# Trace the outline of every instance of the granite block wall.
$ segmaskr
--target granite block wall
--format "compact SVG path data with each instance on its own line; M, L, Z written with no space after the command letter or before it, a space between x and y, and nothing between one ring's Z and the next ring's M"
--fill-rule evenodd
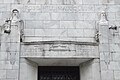
M11 16L11 11L14 9L18 9L20 12L20 16L21 18L24 22L24 42L39 41L63 40L69 41L90 42L96 42L94 38L95 36L96 30L101 30L100 33L101 35L99 44L100 64L101 72L100 70L101 76L101 80L120 80L120 76L119 78L120 72L120 31L119 33L120 27L120 1L118 0L0 0L0 28L2 28L3 23L4 25L5 20ZM1 32L0 37L0 80L18 80L19 78L19 50L19 37L17 38L6 35ZM100 15L102 10L106 11L108 23L106 26L101 26L99 25ZM9 59L10 61L10 55L6 50L6 49L10 49L10 51L16 54L16 61L14 65L11 65ZM115 30L109 29L110 26L114 26L116 25L117 26L117 30ZM18 48L14 47L18 45ZM10 42L8 41L12 41L12 43ZM16 33L16 30L15 32L12 33ZM5 40L7 41L2 41Z

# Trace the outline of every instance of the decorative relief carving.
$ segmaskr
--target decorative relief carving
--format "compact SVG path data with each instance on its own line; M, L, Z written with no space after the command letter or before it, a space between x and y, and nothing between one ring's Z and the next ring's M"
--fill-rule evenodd
M52 44L49 49L49 51L70 51L70 49L68 45L60 44Z
M3 24L4 33L6 33L10 34L11 30L11 20L6 20L4 26Z
M20 20L19 15L19 11L17 9L13 9L12 13L11 18L7 19L5 22L5 24L3 24L2 29L3 31L4 29L4 33L9 33L10 35L11 30L11 26L17 26L15 25L19 26L18 25L21 27L23 27L19 25L23 23L23 22L24 21Z
M13 66L15 64L16 58L16 53L11 53L10 51L10 62Z
M24 11L27 12L79 12L83 10L81 6L79 5L74 5L76 6L70 5L54 5L56 6L52 5L40 5L42 6L37 5L33 6L31 5L29 6L28 4L26 7L25 5Z
M5 37L7 38L11 36L15 36L13 37L21 36L18 34L19 35L14 35L20 32L22 33L22 36L24 34L22 32L24 32L22 30L21 28L22 28L23 25L20 25L24 22L20 19L19 15L19 11L17 9L13 9L12 12L11 17L5 21L5 25L4 23L2 27L2 32L4 32L3 35L4 33L8 34L10 34ZM16 53L12 51L8 50L5 51L8 52L10 57L10 62L13 66L16 60ZM14 39L13 42L15 41L16 42L20 40ZM9 45L13 44L11 41L10 43L5 43L7 44L11 44ZM21 30L21 31L20 30L19 32L20 28ZM15 46L17 45L12 45ZM12 46L8 46L10 47ZM14 32L14 30L15 30L15 31ZM11 39L12 39L12 38L11 37ZM18 37L18 39L19 39L19 38ZM19 44L19 43L18 42L18 44ZM14 49L14 48L13 47L13 49ZM17 30L17 29L18 29L18 30Z
M99 22L101 25L105 25L109 23L108 22L107 15L105 11L102 11L101 14L101 18Z
M95 38L96 41L99 42L99 36L101 35L97 29L94 39Z
M21 21L19 15L19 11L17 9L13 9L11 19L10 17L11 23L11 25L17 25L19 24L17 23Z
M37 45L39 44L31 45L22 45L21 52L21 57L36 57L51 56L85 56L83 57L91 56L95 56L97 52L97 47L93 46L83 45L85 46L81 45L71 44L55 43L51 44L51 43L49 44L43 44Z
M21 55L24 56L35 56L44 55L43 52L44 54L44 49L42 45L23 45L21 48Z

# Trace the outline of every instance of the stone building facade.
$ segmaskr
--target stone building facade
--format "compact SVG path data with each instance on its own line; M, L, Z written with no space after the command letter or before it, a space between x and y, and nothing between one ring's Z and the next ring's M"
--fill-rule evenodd
M53 66L60 67L67 67L64 69L68 69L69 67L77 67L80 69L76 69L79 73L79 80L120 80L120 31L119 33L120 27L120 0L0 0L0 80L46 80L50 78L47 72L44 76L39 75L41 69L46 67L54 70L57 69ZM52 79L64 79L64 75L59 74L57 77L52 77ZM67 76L67 80L78 80L78 78L74 79L72 76ZM70 74L75 76L74 73ZM62 77L57 78L61 75ZM69 68L71 69L73 70L73 68ZM57 74L53 74L53 76L55 75Z

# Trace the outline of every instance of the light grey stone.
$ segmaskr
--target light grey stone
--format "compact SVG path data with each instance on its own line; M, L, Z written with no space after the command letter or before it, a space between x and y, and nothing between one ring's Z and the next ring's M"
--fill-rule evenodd
M76 22L74 21L61 21L60 24L60 28L69 28L67 29L72 28L76 28Z
M117 80L119 80L120 78L119 74L120 76L120 71L114 71L114 76L115 74L114 78Z
M96 13L84 13L84 20L98 20L97 15L96 17Z
M21 70L20 75L20 80L34 80L32 79L37 80L38 67L37 64L29 60L25 60L25 62L20 63L20 72ZM23 76L23 74L24 74L24 75Z
M1 0L0 3L3 3L3 0Z
M4 3L14 3L14 0L8 1L10 0L4 0Z
M83 4L98 4L98 1L94 0L89 0L91 1L85 0L83 0Z
M5 21L10 15L11 14L7 11L8 12L3 11L2 14L2 19Z
M17 3L28 4L35 4L35 0L21 0Z
M105 70L107 71L101 71L102 80L114 80L114 76L112 75L114 75L113 72L114 71Z
M99 0L99 4L114 4L114 1L116 0Z
M6 11L10 11L10 4L1 4L0 7L0 11L3 11L1 12Z
M36 13L36 18L34 19L41 20L51 20L51 16L50 18L51 14L49 13ZM34 14L34 16L35 16L35 15Z
M83 29L68 29L68 36L73 37L83 37L84 34Z
M107 64L103 61L100 61L101 68L102 72L103 70L107 70L108 68Z
M99 71L100 69L98 65L100 64L96 63L92 63L94 62L91 60L89 61L88 61L85 63L80 64L80 70L81 68L80 73L80 75L82 80L100 80L100 75Z
M109 69L112 70L120 70L120 62L118 61L119 62L111 61L109 65Z
M51 4L51 0L36 0L36 4L43 4L45 5L48 4L46 5Z
M63 0L52 0L52 4L63 4Z
M18 77L18 70L7 70L6 74L7 72L7 78L11 78L10 79L12 78L17 79Z
M84 37L94 37L95 35L95 30L93 29L84 29L83 32ZM89 34L88 35L88 33L89 33Z
M1 70L4 69L2 70L8 69L12 69L12 66L9 61L0 61L0 66L1 64L0 70Z
M76 21L76 28L81 28L86 29L89 28L87 29L93 28L91 29L95 28L95 21Z
M26 61L19 64L19 57L32 57L37 58L49 56L50 57L56 57L60 56L68 58L69 57L79 57L80 59L78 60L74 59L75 63L71 60L67 60L67 62L63 62L66 60L60 60L59 63L52 64L57 60L53 59L52 61L54 62L49 61L45 63L47 64L60 65L65 65L70 66L74 64L78 61L79 62L84 61L83 57L84 58L97 58L97 61L89 62L89 61L82 64L78 63L83 67L80 67L80 75L81 79L90 80L100 80L99 77L101 72L101 80L112 80L114 79L119 80L120 70L120 61L119 57L120 47L119 43L120 43L119 37L120 31L119 27L120 23L119 21L120 19L120 4L119 6L120 1L118 0L63 0L10 0L12 1L6 0L0 0L0 26L2 26L3 25L5 20L10 17L11 13L11 10L16 9L20 10L20 15L24 22L24 38L25 38L24 42L20 42L20 35L19 31L20 31L19 26L11 26L12 31L10 35L6 34L2 31L0 41L0 80L18 80L19 67L20 65L20 80L33 80L33 79L37 80L37 64L35 64L31 61ZM79 46L69 45L69 47L72 51L65 51L60 52L50 51L49 50L50 45L44 45L44 49L39 50L41 49L37 46L31 47L28 46L33 46L33 44L28 44L25 42L38 42L37 45L42 47L42 45L40 45L40 42L45 41L49 42L50 41L56 41L56 40L60 41L77 42L79 42L75 44ZM15 64L11 65L9 61L11 60L10 55L10 53L16 53L15 58ZM100 34L99 38L100 42L98 43L97 44L94 38L96 30L98 30ZM118 30L109 30L109 25L116 25L118 26ZM25 44L29 45L25 47L21 47L22 49L23 50L19 50L21 45L27 45ZM103 10L107 13L103 14L103 12L100 19L100 15ZM64 48L59 48L57 49L61 50ZM43 55L43 53L45 49L46 52ZM97 23L99 19L100 23ZM84 46L83 43L87 43ZM45 59L46 62L49 59ZM44 65L42 64L38 63L40 64L38 65ZM56 48L52 49L55 50ZM99 49L98 47L99 44ZM7 76L6 74L7 71Z
M2 13L0 13L0 19L2 19ZM0 23L1 23L1 22L0 21Z
M16 61L14 65L12 65L12 69L14 70L18 70L19 68L19 61L20 60Z
M120 59L120 54L118 53L114 53L112 54L113 58L114 61L119 61Z
M41 6L42 5L27 5L23 6L24 7L20 6L24 9L20 9L23 10L25 12L41 12L42 11Z
M2 78L6 78L6 70L0 70L0 76L1 80Z
M46 36L46 31L43 29L35 29L35 36ZM51 35L52 34L48 34L47 36ZM48 33L49 33L49 32L48 31Z
M100 44L99 47L99 51L102 52L109 52L110 48L109 49L109 44ZM102 55L103 55L103 54L102 53Z
M21 18L25 20L35 20L36 18L36 13L34 12L30 12L32 13L21 13Z
M25 42L32 42L39 41L43 41L43 38L42 37L38 37L37 35L37 37L29 36L25 36L24 41Z
M99 14L98 12L100 12L104 10L106 10L107 6L106 8L106 5L95 5L95 12L97 12ZM99 17L100 17L100 16L99 15Z
M78 4L82 4L82 0L66 0L68 1L64 0L52 0L52 4L63 4L61 5L68 4L75 4L73 5Z
M112 13L113 12L119 12L119 9L120 5L114 5L110 6L109 4L108 8L108 12Z
M29 21L25 21L25 29L38 29L43 28L43 21L31 21L27 20Z
M27 36L34 36L35 34L35 29L24 29L24 35Z
M52 20L83 20L83 15L80 13L52 13Z
M44 28L43 23L43 21L36 21L36 25L35 29L39 29Z
M82 6L83 12L94 12L95 8L94 5L84 5Z
M2 61L3 60L7 60L7 52L2 52L0 49L0 60Z
M11 10L15 9L15 8L20 12L25 12L25 10L24 5L20 4L19 5L17 4L11 4L10 7L11 5ZM16 1L20 1L18 0L14 0L14 3L19 3ZM21 17L22 17L22 16L21 15Z
M25 21L25 29L32 29L36 28L36 21ZM25 31L24 30L24 32L25 32Z
M116 13L108 13L108 20L115 20L116 18Z
M120 1L116 0L114 0L115 4L120 4Z
M120 47L119 44L110 44L110 51L113 52L119 52L120 51Z
M118 11L116 14L116 20L120 20L120 13Z
M50 28L56 29L60 28L60 21L43 21L43 27L41 28L46 29L52 29Z

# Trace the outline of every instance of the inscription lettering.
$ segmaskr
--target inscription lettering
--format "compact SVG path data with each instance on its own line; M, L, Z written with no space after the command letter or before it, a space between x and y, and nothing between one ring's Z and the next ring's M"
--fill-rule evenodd
M25 12L77 12L82 11L82 7L77 5L73 6L74 5L66 5L68 6L64 5L54 5L56 6L52 5L42 5L38 6L34 5L36 6L25 6L24 9Z
M89 46L83 45L85 46L81 45L75 45L71 44L73 45L69 44L50 44L46 46L46 44L42 45L26 45L28 46L24 45L23 45L21 49L22 49L21 52L21 56L28 57L29 56L33 57L37 56L35 57L44 56L56 56L54 55L59 56L63 56L61 55L68 56L72 56L70 55L79 56L96 56L94 55L98 52L95 51L97 51L97 47Z

